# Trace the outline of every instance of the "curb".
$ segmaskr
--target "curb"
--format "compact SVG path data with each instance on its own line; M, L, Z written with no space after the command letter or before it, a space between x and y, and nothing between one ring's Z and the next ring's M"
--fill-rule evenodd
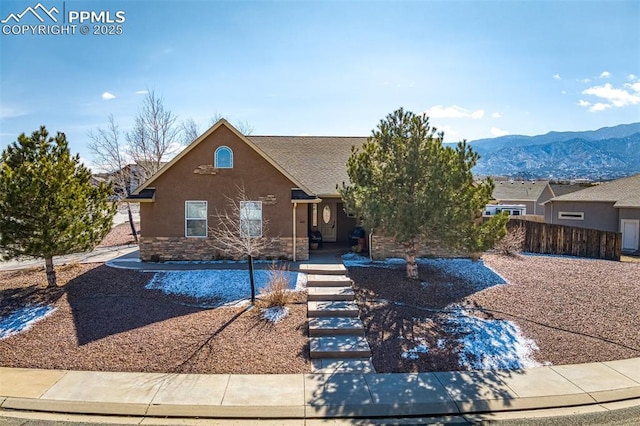
M151 417L273 419L296 419L464 415L591 406L625 400L640 407L640 357L625 360L535 368L516 371L482 371L393 374L358 373L269 375L220 375L93 372L54 370L36 370L0 367L0 407L4 410L14 410L91 415L119 415Z

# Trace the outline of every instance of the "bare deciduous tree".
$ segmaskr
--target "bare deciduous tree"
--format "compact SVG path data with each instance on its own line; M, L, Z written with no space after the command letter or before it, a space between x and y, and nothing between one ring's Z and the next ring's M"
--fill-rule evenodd
M235 258L248 258L251 289L251 303L255 304L255 287L253 259L262 254L271 246L271 241L267 236L267 221L262 219L262 206L260 201L254 201L249 198L243 185L237 187L237 194L235 198L225 195L227 202L227 208L221 211L216 209L215 217L217 227L209 227L209 234L212 238L208 239L209 243L217 250L228 256Z
M193 118L189 118L181 124L182 130L182 141L184 145L188 145L200 136L200 132L199 127Z
M179 139L181 128L176 124L177 118L171 111L165 108L163 98L156 95L152 89L146 95L138 114L135 118L133 129L126 134L128 144L129 154L132 158L144 171L145 179L149 177L159 170L163 163L176 154L180 147Z
M494 249L499 253L508 256L515 256L523 251L526 238L526 229L522 224L509 227L507 234L495 244Z
M241 121L234 123L232 123L237 130L244 135L251 135L255 129L249 122L245 121ZM222 114L217 113L213 115L210 121L210 126L217 122L221 119L225 118Z
M88 135L90 139L89 148L93 155L93 161L96 168L109 174L110 179L113 185L114 193L117 201L121 201L128 196L127 182L130 178L131 169L127 169L126 148L121 142L119 127L115 122L112 113L108 118L108 123L106 128L98 128L94 131L89 131ZM132 235L136 244L138 243L138 238L133 219L130 203L126 203Z

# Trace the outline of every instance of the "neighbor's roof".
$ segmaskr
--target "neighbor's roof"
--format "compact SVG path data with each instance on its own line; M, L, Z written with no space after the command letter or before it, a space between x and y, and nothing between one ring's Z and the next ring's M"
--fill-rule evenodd
M327 137L305 136L245 136L281 167L289 172L292 176L315 194L320 196L337 195L336 185L340 185L344 182L349 183L346 164L351 152L351 146L361 147L367 139L366 137Z
M589 202L615 202L614 207L619 207L640 208L640 174L635 175L607 182L580 190L572 193L553 198L548 201L566 201Z
M495 187L493 193L493 199L500 201L538 201L544 190L548 185L549 181L502 181L498 182L495 182Z

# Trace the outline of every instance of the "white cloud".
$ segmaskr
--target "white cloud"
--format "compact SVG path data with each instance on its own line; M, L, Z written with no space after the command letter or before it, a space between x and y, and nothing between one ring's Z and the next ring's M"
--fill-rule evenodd
M553 78L557 80L560 80L561 78L559 74L555 74L554 76L553 74Z
M144 95L148 94L148 90L139 90L135 92L136 94L140 95Z
M626 87L630 89L639 94L640 94L640 82L636 82L631 84L629 83L625 84L625 88Z
M629 74L627 77L627 78L629 81L633 81L637 79L637 78L638 77L633 74Z
M589 78L585 78L580 81L583 83L590 83L591 81L591 79Z
M471 118L474 119L480 119L484 117L485 111L483 110L477 110L471 113Z
M602 78L609 78L611 76L610 72L606 71L603 71L600 75L599 77Z
M578 105L583 107L587 107L591 105L590 102L584 100L580 100L578 103Z
M582 94L591 95L607 100L611 105L609 106L623 107L623 106L639 104L640 102L640 90L637 90L640 86L635 84L628 84L624 86L636 93L631 93L623 89L614 88L610 83L607 83L602 86L594 86L583 91ZM596 109L595 111L603 110L604 108Z
M563 91L562 89L561 94L566 95L567 93L564 89Z
M441 105L436 105L431 108L425 111L424 113L431 118L465 118L480 119L484 117L484 110L480 110L472 111L467 110L454 105L453 106L445 107Z
M113 94L109 92L104 92L101 96L103 100L111 100L116 98L117 97Z
M492 135L496 137L504 136L509 134L509 131L505 130L502 130L496 127L492 127L491 130L490 129Z
M11 107L5 105L1 105L3 106L0 106L0 119L4 119L17 117L26 115L27 113L24 111L20 109Z
M492 112L492 118L501 118L502 116L502 114L498 112L494 112L493 114Z
M603 111L612 107L612 105L610 104L601 103L597 103L593 105L589 110L591 112Z

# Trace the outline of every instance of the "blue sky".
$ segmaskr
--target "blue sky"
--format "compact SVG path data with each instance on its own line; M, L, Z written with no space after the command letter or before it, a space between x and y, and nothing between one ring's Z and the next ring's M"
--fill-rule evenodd
M193 118L204 132L212 116L220 113L232 122L247 121L258 135L369 135L381 119L399 107L428 114L448 141L471 140L508 134L538 135L549 131L584 130L640 121L640 1L358 1L354 2L266 1L76 1L40 0L45 9L55 8L67 19L70 11L108 11L112 20L118 10L125 12L121 35L81 35L79 22L75 34L49 35L14 34L15 19L7 21L0 37L0 145L3 149L23 132L30 133L44 123L51 132L65 131L72 150L90 163L87 132L105 124L109 114L113 114L122 131L129 129L146 90L154 89L180 120ZM0 20L24 11L27 6L36 7L39 1L1 1ZM40 23L29 13L21 18L19 25Z

